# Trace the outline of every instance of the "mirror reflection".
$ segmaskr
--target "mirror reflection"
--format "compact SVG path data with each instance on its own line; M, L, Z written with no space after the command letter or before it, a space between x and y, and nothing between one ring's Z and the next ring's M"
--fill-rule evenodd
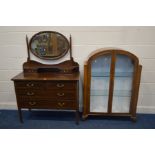
M46 31L38 33L37 34L33 36L30 42L30 49L33 54L40 58L45 59L56 59L60 58L66 54L68 52L69 48L69 43L65 36L57 32L48 31L44 32Z

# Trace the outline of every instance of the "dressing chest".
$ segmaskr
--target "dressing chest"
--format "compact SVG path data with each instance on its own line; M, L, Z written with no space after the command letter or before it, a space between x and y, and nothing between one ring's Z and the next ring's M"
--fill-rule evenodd
M72 54L71 41L71 36L69 42L66 37L61 34L57 32L49 31L44 31L38 33L34 35L30 41L26 38L28 52L28 57L27 61L23 65L23 72L11 79L14 81L15 90L20 121L23 122L22 115L22 108L33 109L43 109L64 110L75 111L76 122L78 125L79 119L79 67L78 63L73 60ZM39 58L44 59L50 60L57 59L62 57L69 51L70 55L70 59L62 62L58 64L43 64L39 62L30 59L30 51Z

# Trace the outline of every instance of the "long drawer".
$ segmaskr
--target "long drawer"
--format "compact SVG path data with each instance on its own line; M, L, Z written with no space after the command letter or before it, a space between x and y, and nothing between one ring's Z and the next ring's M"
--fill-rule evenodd
M25 97L25 99L28 98L32 98L47 99L53 99L72 100L76 99L77 97L76 91L70 91L58 90L52 91L54 90L49 91L51 90L46 91L40 90L28 90L24 89L22 90L16 90L17 97L19 98L19 97L24 99Z
M39 100L35 99L31 100L33 99L20 100L22 99L18 100L18 105L22 108L34 108L39 109L44 108L51 109L49 108L54 109L62 109L75 110L77 105L76 102L77 101L71 100L50 100L52 101L46 100Z
M48 81L44 82L40 81L16 81L15 84L16 89L39 89L54 90L75 90L77 87L76 82L60 81Z

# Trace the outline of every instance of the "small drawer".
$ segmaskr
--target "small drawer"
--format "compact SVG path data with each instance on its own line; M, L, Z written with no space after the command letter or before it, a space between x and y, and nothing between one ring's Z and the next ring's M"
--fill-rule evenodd
M68 100L73 100L77 98L77 94L76 91L62 90L56 90L54 91L52 90L47 93L50 94L46 96L49 96L47 97L53 99Z
M57 81L55 82L48 82L47 81L46 86L47 91L48 89L61 90L61 89L66 90L74 90L78 87L77 86L76 82L71 82L61 81Z
M17 96L20 96L31 97L44 96L45 95L45 91L36 90L30 89L17 89L16 92Z
M25 88L28 89L33 89L31 88L36 89L43 89L45 87L45 83L33 81L16 81L15 84L16 89L20 89L18 88L25 89Z
M76 101L72 100L62 100L64 101L60 100L59 101L53 102L52 106L54 106L51 108L58 109L65 109L76 110L77 104L76 106Z

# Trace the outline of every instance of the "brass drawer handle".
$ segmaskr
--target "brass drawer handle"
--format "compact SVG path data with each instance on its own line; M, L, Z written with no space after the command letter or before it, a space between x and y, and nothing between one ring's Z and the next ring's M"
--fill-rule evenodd
M28 97L29 96L33 96L35 94L32 92L27 92Z
M64 96L66 94L62 93L57 93L58 96Z
M66 73L70 71L68 69L64 69L63 72Z
M63 102L62 103L60 102L57 104L61 107L62 107L66 104Z
M64 84L62 84L58 83L57 86L57 87L62 88L60 87L64 87Z
M26 86L29 87L33 87L35 85L32 83L27 83Z
M29 102L29 105L36 105L36 102Z

